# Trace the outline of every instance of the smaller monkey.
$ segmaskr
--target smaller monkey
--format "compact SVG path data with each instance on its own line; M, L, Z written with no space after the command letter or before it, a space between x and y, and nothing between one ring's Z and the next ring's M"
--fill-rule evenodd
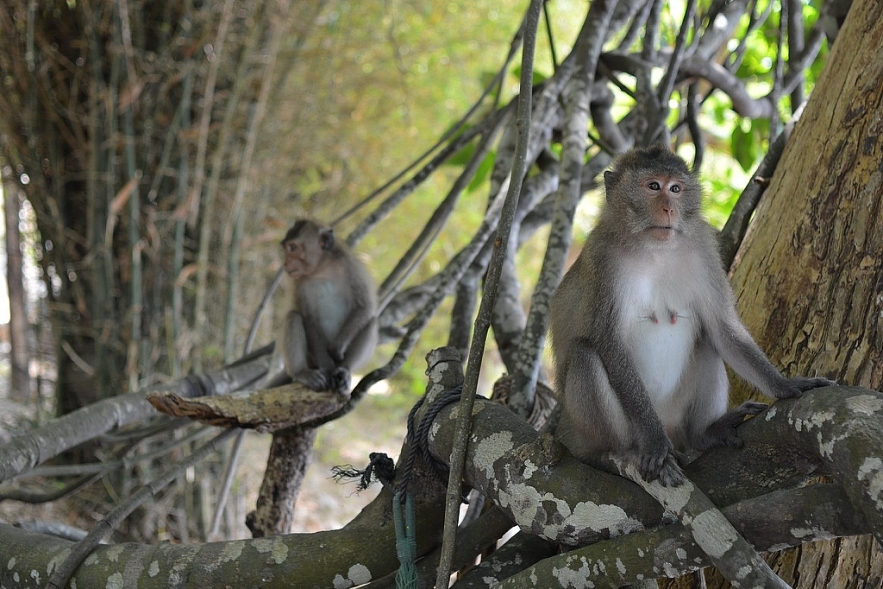
M684 161L663 146L631 150L615 160L612 170L605 172L606 205L572 268L566 274L552 300L550 322L558 388L562 394L563 412L559 438L580 460L589 461L608 452L633 459L645 481L659 480L665 486L678 486L684 479L676 460L680 450L742 445L734 429L746 416L760 413L767 405L751 401L728 413L728 381L723 362L771 398L799 397L804 390L837 384L824 378L785 378L768 360L738 317L730 284L721 264L714 230L700 217L701 186Z
M377 343L376 288L367 268L345 245L337 241L331 228L308 219L299 219L289 230L281 242L284 252L284 268L294 286L292 306L277 340L270 372L264 386L278 385L286 376L314 390L330 390L341 393L349 392L351 372L360 367L371 358ZM279 365L280 353L285 372Z

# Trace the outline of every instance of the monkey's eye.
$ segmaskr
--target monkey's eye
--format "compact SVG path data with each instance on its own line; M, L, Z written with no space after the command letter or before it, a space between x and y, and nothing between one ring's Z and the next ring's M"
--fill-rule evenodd
M648 186L651 190L656 191L660 190L661 186L659 182L655 181L649 181Z
M672 193L679 193L681 190L681 186L677 184L673 184L670 189Z
M284 248L287 253L295 253L297 250L298 246L296 243L292 242L288 242L284 244Z

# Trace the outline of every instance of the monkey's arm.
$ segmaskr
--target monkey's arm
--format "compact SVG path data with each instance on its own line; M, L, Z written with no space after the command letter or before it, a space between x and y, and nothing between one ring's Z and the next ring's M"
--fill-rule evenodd
M599 356L606 372L610 387L626 416L633 425L633 434L638 446L638 467L644 480L651 481L658 478L664 486L675 486L683 483L683 474L677 463L673 446L653 406L649 395L625 343L619 337L611 337L599 351Z
M736 373L770 397L779 398L799 397L803 391L826 386L836 385L836 382L823 378L802 377L786 378L775 368L751 336L733 308L717 320L710 322L709 336L723 359Z

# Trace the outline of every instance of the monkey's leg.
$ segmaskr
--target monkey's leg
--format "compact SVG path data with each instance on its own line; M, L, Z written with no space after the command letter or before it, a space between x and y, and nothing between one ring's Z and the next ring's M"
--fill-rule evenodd
M618 338L610 338L596 356L598 360L592 364L592 371L596 384L603 385L596 393L598 404L608 411L608 415L616 419L606 421L610 426L602 434L606 436L626 436L625 444L619 439L613 452L630 457L637 464L642 476L648 481L658 479L665 486L678 486L683 480L683 474L678 465L673 443L660 416L663 411L667 411L668 400L656 399L657 408L632 357L632 351Z
M686 430L689 445L701 452L714 447L723 446L739 447L743 444L735 429L748 415L755 415L767 407L765 403L748 402L733 410L727 412L729 383L723 361L708 341L703 340L698 343L691 362L689 384L694 390L689 391L692 399L686 418Z
M280 346L276 346L273 351L268 370L264 378L256 386L257 389L266 389L281 386L288 383L292 380L285 367L284 353L279 350Z
M563 386L565 410L557 434L562 443L569 449L574 456L585 462L590 462L606 452L624 453L630 445L629 431L631 427L609 382L600 358L594 350L575 343L568 357L567 368Z
M361 330L357 333L345 351L343 357L341 365L351 371L353 371L365 365L371 358L377 344L378 336L378 323L375 317Z

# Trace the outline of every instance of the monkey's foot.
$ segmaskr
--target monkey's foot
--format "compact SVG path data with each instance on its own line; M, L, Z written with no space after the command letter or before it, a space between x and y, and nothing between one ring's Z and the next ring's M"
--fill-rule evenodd
M340 395L348 396L350 392L351 378L350 372L346 367L339 366L330 370L327 377L328 385L328 390L332 391Z
M296 375L295 380L315 391L322 391L329 390L329 382L325 372L317 369L304 369Z
M767 408L768 404L760 402L748 401L724 415L708 426L702 437L694 442L693 446L701 452L715 447L742 447L743 443L735 428L744 421L745 417L757 415Z

